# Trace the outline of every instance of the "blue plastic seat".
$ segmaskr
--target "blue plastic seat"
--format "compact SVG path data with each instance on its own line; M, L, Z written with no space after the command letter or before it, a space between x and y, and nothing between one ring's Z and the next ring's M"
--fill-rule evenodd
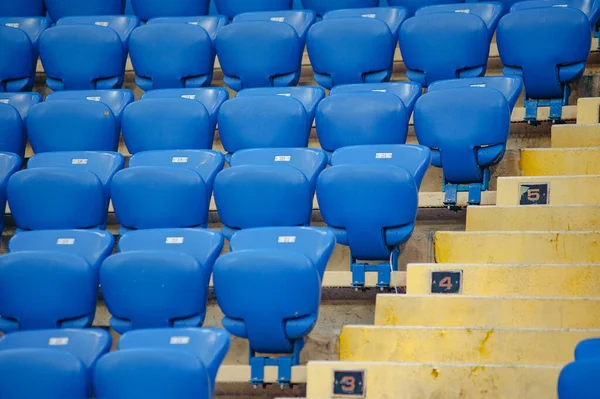
M221 106L225 101L229 99L229 94L227 90L223 88L218 88L212 87L210 88L172 89L161 89L148 91L142 95L141 100L152 99L178 98L198 101L205 107L210 116L212 124L210 129L215 130L217 123L217 117Z
M21 165L21 158L17 155L13 153L4 153L0 152L0 207L6 210L7 194L7 184L11 176L20 169ZM0 233L2 232L4 224L4 217L0 217Z
M293 0L255 0L251 1L243 0L214 0L218 12L226 16L230 19L233 19L237 14L265 11L273 11L288 10L292 9Z
M325 96L325 92L323 88L316 86L303 86L301 87L275 88L254 88L241 90L236 97L261 96L273 96L292 97L302 102L308 115L309 121L313 122L317 106L321 100L323 100Z
M593 359L591 360L583 360L573 362L564 367L559 376L558 383L558 399L594 399L598 397L598 388L596 383L597 377L600 372L600 359Z
M75 230L39 230L31 231L21 232L13 236L9 243L9 252L40 251L69 253L83 257L97 272L102 261L112 253L115 241L113 235L105 231Z
M0 17L20 17L43 16L45 15L45 6L43 0L26 0L16 1L7 0L0 2Z
M314 11L320 18L328 12L341 9L364 8L378 7L379 4L379 0L330 0L326 1L316 0L302 0L302 4L304 8Z
M125 252L151 250L156 250L183 253L190 256L195 259L203 270L205 281L209 282L211 276L214 263L216 259L220 254L224 244L224 240L222 234L216 231L204 229L149 229L126 232L119 240L119 252Z
M25 120L32 106L42 101L42 97L37 93L0 93L0 151L14 153L23 157L25 151L27 138L26 137Z
M422 93L422 89L421 85L415 82L389 82L385 83L357 84L340 85L335 87L330 91L330 95L361 92L387 93L396 95L401 99L405 107L409 120L413 111L415 103Z
M550 120L556 121L561 119L563 105L567 105L570 94L569 84L575 82L583 75L591 44L591 32L588 17L578 9L558 7L548 7L517 10L506 15L498 25L497 40L500 56L504 66L503 71L505 75L516 75L523 78L525 89L526 121L535 121L537 117L537 105L550 106ZM538 43L545 43L541 47Z
M38 55L38 44L41 33L49 26L49 21L44 17L32 17L28 18L10 17L0 18L0 48L2 48L2 57L0 57L0 92L11 92L30 91L34 86Z
M20 331L0 337L0 397L9 398L37 399L42 398L87 398L92 396L92 372L96 361L110 350L112 340L108 331L97 329L62 329L56 330Z
M600 338L591 338L583 341L578 344L575 349L575 361L584 360L590 360L594 359L596 360L600 360Z
M195 88L209 86L212 81L215 56L214 42L217 30L226 23L226 19L221 16L204 17L158 18L135 30L131 36L130 45L130 51L131 61L136 74L135 82L143 90L174 88Z
M530 9L553 7L556 8L573 8L582 11L588 18L592 27L592 29L597 22L600 15L600 5L594 0L529 0L525 2L524 1L514 2L510 8L510 12L512 12Z
M76 16L113 15L119 15L123 14L125 6L125 0L88 0L84 1L76 0L45 0L45 2L49 15L54 22L58 21L63 17Z
M100 281L104 301L111 315L110 326L120 334L133 329L169 327L196 327L202 325L206 314L209 280L207 280L204 268L196 259L187 254L171 251L149 250L122 252L108 257L100 267Z
M117 173L113 179L111 189L112 202L117 217L121 225L122 232L132 229L178 228L206 227L209 204L208 189L204 180L196 171L185 168L163 167L152 167L148 166L127 168Z
M140 20L145 21L159 17L189 17L207 15L208 13L210 0L172 0L168 1L156 0L131 0L131 6Z
M41 102L42 102L42 96L38 93L31 92L19 93L14 93L0 92L0 104L6 104L10 105L16 109L24 121L28 114L31 107Z
M126 108L123 115L122 128L124 141L130 153L135 154L142 151L192 149L211 149L214 141L214 127L209 113L201 102L178 98L157 98L135 102Z
M523 80L517 76L491 76L487 77L469 78L445 80L435 82L429 86L428 91L429 92L448 89L467 88L491 88L500 91L505 97L511 110L512 111L522 92L523 88Z
M6 333L21 330L64 328L79 328L90 327L95 316L98 284L97 271L83 258L73 254L45 251L11 252L0 257L0 331Z
M505 97L500 91L489 88L480 88L476 90L469 88L461 88L435 91L426 94L417 101L414 116L415 130L419 143L433 149L432 165L442 168L444 176L445 204L451 207L456 206L456 191L469 191L469 204L476 205L480 203L481 190L487 190L490 177L489 167L500 162L504 155L511 123L511 109Z
M324 16L322 21L314 25L308 33L307 44L308 53L314 73L314 78L322 87L331 88L340 84L363 83L376 83L389 81L392 73L394 53L397 45L398 33L401 25L407 17L407 11L402 8L366 8L331 11Z
M223 225L222 232L229 240L236 230L257 227L286 226L305 226L310 224L316 179L319 174L326 167L327 157L323 151L305 148L282 148L278 149L255 149L236 152L231 159L231 167L220 172L215 180L214 194L218 212Z
M387 0L390 6L400 6L406 8L408 11L410 16L414 15L417 10L423 7L444 4L463 3L465 0Z
M496 26L502 14L502 6L497 3L470 3L466 4L432 6L419 9L415 16L404 23L400 30L400 48L404 62L407 68L407 77L425 87L438 80L483 76L486 72L491 40Z
M219 305L224 314L222 324L228 332L238 337L248 339L250 350L250 364L252 368L252 384L263 384L261 379L266 365L279 365L279 383L289 383L291 366L299 364L300 353L306 337L317 323L321 291L321 267L327 263L335 240L332 234L318 229L298 228L294 229L286 228L279 231L275 229L254 229L250 231L237 233L242 248L223 255L216 261L213 274L215 293ZM248 241L255 230L258 236L256 249L246 249ZM257 356L257 353L290 355L273 359Z
M280 87L297 85L300 78L302 58L308 30L315 21L315 14L311 11L275 11L247 13L236 16L231 23L220 30L215 43L220 64L224 74L224 82L232 89L238 91L245 88L264 87Z
M208 399L212 397L218 370L229 348L230 338L224 330L210 328L175 328L132 331L123 335L119 341L119 350L104 356L96 365L94 376L94 388L97 397L101 398L122 399L140 397L149 399L176 398L185 398Z

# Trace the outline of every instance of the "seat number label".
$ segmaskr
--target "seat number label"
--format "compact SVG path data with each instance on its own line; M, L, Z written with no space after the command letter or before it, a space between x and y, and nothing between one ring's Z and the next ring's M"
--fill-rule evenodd
M58 238L56 244L59 245L74 245L75 241L75 239L73 238Z
M104 27L108 27L109 23L106 21L98 21L94 23L95 25Z
M278 239L278 243L295 243L296 241L296 237L294 236L279 236Z
M458 9L460 10L455 10L455 13L459 13L470 14L470 10L468 9Z
M549 183L533 184L525 183L521 183L519 189L520 201L520 205L547 205L549 202Z
M64 346L68 344L69 342L69 338L67 337L53 337L49 339L48 345L53 346Z
M187 163L188 161L188 157L172 157L172 163Z
M18 23L6 23L5 26L13 28L19 28L20 26L20 24Z
M333 396L336 397L364 398L366 395L366 387L365 370L333 370Z
M184 241L184 237L167 237L165 243L168 244L182 244Z
M272 17L271 16L270 21L275 22L285 22L285 17Z
M435 271L431 272L431 294L458 294L462 293L462 280L463 270L452 270L450 271Z
M278 96L291 97L291 93L277 93L276 95Z
M181 95L181 98L184 99L188 99L195 100L196 96L196 95L191 94L193 95Z
M275 156L274 162L289 162L291 160L291 156Z
M97 96L89 96L91 97L86 97L87 102L88 101L92 101L97 102L101 101L101 97Z
M376 92L385 93L388 91L385 89L372 89L371 92Z
M373 19L376 18L376 14L371 13L369 14L362 14L361 17L365 18L369 18Z
M376 159L390 159L394 156L393 155L392 153L376 153Z
M478 88L485 88L486 86L486 84L482 83L484 84L474 84L470 85L470 87L475 88L475 87Z
M0 99L0 103L7 104L9 103L9 99Z
M185 345L189 344L190 339L189 336L174 336L170 338L170 344L173 345Z
M75 158L71 160L72 165L87 165L88 161L88 159L79 159Z

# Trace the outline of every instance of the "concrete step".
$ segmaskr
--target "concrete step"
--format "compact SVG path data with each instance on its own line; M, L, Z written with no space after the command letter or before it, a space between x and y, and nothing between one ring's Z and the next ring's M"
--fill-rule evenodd
M561 231L539 232L521 232L491 231L489 232L437 232L434 239L435 257L437 263L494 263L498 264L507 263L538 263L568 264L577 263L600 263L600 231L587 231L569 232Z
M522 206L488 206L468 207L465 226L467 231L557 231L561 230L572 231L589 231L600 230L600 205L544 205Z
M587 98L578 98L577 105L577 111L576 118L577 124L595 124L600 122L600 98L596 97L591 97Z
M560 366L572 361L574 348L582 340L600 336L600 330L562 329L526 329L504 328L455 327L344 326L340 338L340 361L374 361L397 362L502 364L556 365Z
M510 328L553 328L596 329L600 328L600 297L538 297L453 295L404 295L382 294L377 296L375 316L375 325L405 326L456 327L472 326L477 327Z
M460 283L459 292L464 295L489 296L511 296L572 297L600 297L600 264L505 264L424 264L408 264L407 275L407 294L424 295L438 291L434 282L432 290L432 282L439 278L439 272L454 272L460 276Z
M573 124L553 125L551 132L551 144L552 148L571 148L592 147L596 147L600 146L600 123L592 123L590 124Z
M481 365L475 364L431 363L349 362L310 362L307 368L307 399L320 399L340 397L333 394L334 382L336 375L335 371L355 371L359 374L364 371L364 396L353 396L371 399L480 399L556 398L556 386L560 368L555 366ZM350 387L348 382L345 387Z
M525 149L521 151L521 160L520 164L522 172L524 176L550 176L591 175L600 174L600 147L589 147L585 148L565 148Z
M528 189L537 189L541 192L545 191L544 187L536 187L536 185L548 185L548 199L547 204L552 205L579 204L600 204L600 175L579 175L577 176L530 176L508 177L498 178L497 187L496 205L502 206L507 205L518 205L528 197L533 199L538 198L534 195L528 196Z

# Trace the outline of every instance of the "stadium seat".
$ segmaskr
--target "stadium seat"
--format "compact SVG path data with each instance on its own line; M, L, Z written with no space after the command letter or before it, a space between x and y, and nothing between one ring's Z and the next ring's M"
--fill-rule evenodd
M314 120L316 108L319 103L325 96L325 92L323 88L316 86L303 86L301 87L275 88L256 88L244 89L239 92L236 97L261 96L273 96L292 97L302 102L308 115L310 124Z
M195 88L209 86L212 81L215 56L214 43L217 31L227 22L223 16L211 16L209 17L185 17L159 18L152 20L146 25L135 30L131 36L130 45L130 51L131 61L136 74L135 82L144 91L156 89L177 88Z
M402 8L391 7L389 8L364 8L332 11L323 16L323 20L314 25L308 33L307 44L308 53L314 73L314 80L326 89L337 85L355 83L376 83L389 81L392 73L394 55L398 39L398 32L401 25L407 17L407 11Z
M128 50L129 37L134 29L139 25L139 20L132 16L91 16L87 17L65 17L58 21L56 25L43 33L40 38L40 57L47 78L46 83L52 91L70 90L111 89L120 88L123 83Z
M224 240L222 234L216 231L205 229L150 229L126 232L119 240L119 252L127 252L149 250L156 250L182 253L190 256L196 260L202 269L206 282L210 281L211 276L214 263L216 259L220 254L224 244Z
M127 168L117 173L113 179L111 189L112 203L117 217L121 225L120 234L132 229L181 228L206 227L209 204L207 193L208 189L204 180L196 171L185 168L163 167L153 167L147 166Z
M537 119L537 106L550 106L550 120L557 121L561 119L563 105L567 105L570 94L570 85L583 75L591 44L591 32L589 20L582 11L572 8L555 7L519 9L514 5L510 13L503 18L497 28L497 40L500 57L504 66L503 71L505 75L515 75L523 77L525 88L526 121L533 122Z
M374 92L349 92L340 94L331 95L319 104L316 116L316 125L317 135L322 148L328 152L328 158L337 148L356 145L383 144L404 144L407 138L408 124L410 117L401 99L395 94Z
M293 0L255 0L251 1L245 0L214 0L218 13L226 16L230 19L233 19L236 15L244 13L267 11L273 11L290 10L292 7Z
M79 328L90 327L95 316L98 285L97 271L83 258L76 255L51 251L30 251L10 253L0 256L0 330L6 334L13 331L61 328Z
M490 88L495 89L504 94L511 110L511 112L519 99L523 89L523 80L517 76L489 76L487 77L469 78L445 80L435 82L429 86L428 91L429 92L448 89L467 88Z
M64 17L77 16L119 15L124 14L125 4L125 0L88 0L84 1L76 0L44 0L50 17L55 22Z
M108 331L97 329L51 329L50 330L24 331L12 333L0 338L0 397L5 398L37 399L42 398L92 398L92 372L97 360L110 350L112 340Z
M123 335L119 341L119 349L105 356L97 363L94 374L94 385L97 398L123 399L141 397L148 399L181 398L210 399L212 395L218 370L229 348L230 339L228 334L223 330L211 328L175 328L132 331Z
M44 16L45 12L44 0L23 0L17 1L5 0L0 2L0 17L21 17Z
M111 233L104 231L76 230L39 230L31 231L21 232L13 236L9 242L9 252L40 251L67 253L77 255L85 259L97 272L103 260L112 253L115 241L114 237Z
M21 165L21 158L17 155L13 153L6 153L0 152L0 206L2 209L6 209L7 195L7 185L8 181L12 175L20 169ZM0 233L2 232L4 224L4 217L0 217Z
M576 346L575 353L575 361L586 360L590 359L600 360L600 338L590 338L592 339L587 339L581 342Z
M2 17L0 20L0 48L2 48L2 57L0 57L0 92L12 92L29 91L33 88L39 51L38 43L41 34L49 25L49 21L44 17L19 18L17 17Z
M522 10L553 7L556 8L571 8L578 9L584 13L587 16L591 26L593 28L598 21L598 17L600 16L600 5L594 0L527 0L526 2L522 1L517 2L512 1L510 12L513 12Z
M598 397L598 388L596 383L597 377L600 372L600 359L591 359L572 362L564 367L559 376L558 383L558 399L594 399Z
M391 6L397 6L406 8L408 10L409 16L413 16L417 10L423 7L435 5L446 4L462 3L466 0L388 0L388 4Z
M23 157L25 152L27 137L26 138L25 120L32 106L42 101L41 95L37 93L6 93L0 92L0 151L13 153Z
M135 102L126 108L123 115L122 125L123 137L128 150L132 155L142 151L161 150L194 149L212 149L214 137L214 130L210 115L202 103L180 98L155 98Z
M179 98L198 101L205 107L210 116L212 124L210 129L215 130L217 123L217 117L221 106L225 101L229 99L229 94L227 90L222 88L209 87L211 88L171 89L161 89L148 91L142 95L141 99L170 98Z
M263 384L264 366L279 366L278 380L280 384L289 384L292 366L299 364L300 354L304 341L317 322L321 292L322 267L326 265L335 243L334 235L321 229L295 227L279 229L254 229L236 233L232 241L232 251L218 258L215 264L213 275L216 299L224 315L222 323L227 331L237 337L248 339L250 349L251 383L255 385ZM258 356L257 353L283 355L276 359ZM255 231L257 239L255 248L248 242L254 240Z
M196 327L202 325L206 314L209 280L205 279L205 268L193 257L184 253L160 250L138 250L140 251L122 252L108 257L100 267L100 281L104 301L111 316L110 325L119 335L134 329L172 327Z
M235 17L231 23L220 30L215 43L220 65L223 71L225 84L234 90L238 91L245 88L264 87L277 87L294 86L298 84L301 72L302 57L306 41L306 34L311 25L315 22L315 14L311 11L274 11L272 12L259 12L242 14Z
M351 255L350 266L353 276L353 286L359 288L365 284L365 272L378 272L378 287L388 287L390 283L390 270L398 270L398 259L400 248L410 237L413 231L418 207L418 192L421 181L430 164L431 153L426 147L411 145L372 145L340 148L332 156L332 167L322 172L317 181L316 191L319 205L323 219L334 233L338 244L349 246ZM382 264L360 263L359 261L389 261Z
M400 48L404 62L407 68L407 77L425 87L438 80L459 78L476 77L485 75L491 42L495 29L502 14L502 6L497 3L469 3L432 6L419 9L414 17L406 21L400 29Z
M366 8L377 7L379 4L379 0L330 0L326 1L316 0L302 0L302 5L307 9L312 10L320 17L333 10L359 8Z
M227 101L221 108L218 116L219 134L223 147L230 154L243 149L258 148L288 148L307 147L312 126L311 121L306 110L301 102L295 98L279 96L245 96Z
M131 6L140 20L145 21L159 17L194 17L206 15L208 14L210 0L171 0L167 1L159 0L131 0Z
M432 165L443 169L443 188L446 194L444 204L451 208L456 207L457 191L469 191L468 205L476 205L480 203L481 191L487 190L490 177L489 168L499 162L503 158L510 128L511 112L508 102L500 91L489 88L480 88L476 91L468 87L433 91L422 96L417 102L414 115L414 126L419 143L433 149Z
M325 168L327 160L325 153L320 150L304 148L252 149L236 152L231 158L231 167L220 172L215 179L214 194L220 219L223 224L222 232L228 240L236 230L257 227L286 226L306 226L310 224L316 179L320 172Z

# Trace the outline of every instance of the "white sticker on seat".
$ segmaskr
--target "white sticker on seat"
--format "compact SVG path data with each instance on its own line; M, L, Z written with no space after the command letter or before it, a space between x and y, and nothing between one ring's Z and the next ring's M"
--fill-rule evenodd
M291 156L275 156L275 162L289 162L291 160Z
M385 93L388 91L385 89L372 89L371 92L376 92Z
M69 342L69 338L67 337L52 337L51 339L50 337L48 344L51 346L63 346L68 344Z
M199 22L197 21L189 21L191 22L187 22L187 24L194 25L199 25Z
M568 4L556 4L558 5L554 5L551 7L558 8L568 8Z
M172 157L172 163L187 163L188 161L188 157Z
M104 21L98 21L94 23L95 25L104 27L108 27L109 23L110 22Z
M271 16L270 21L277 22L285 22L285 17L272 17Z
M167 237L166 240L166 244L182 244L184 241L184 237Z
M470 87L485 88L486 86L486 84L474 84L470 85Z
M170 344L173 345L185 345L189 344L190 338L189 336L175 336L170 338Z
M393 155L392 153L376 153L376 159L390 159L394 156Z
M20 26L20 24L18 23L6 23L5 26L15 28L19 28Z
M376 14L362 14L361 17L366 18L372 18L372 19L376 18Z
M277 93L276 95L278 96L291 97L291 93Z
M184 99L188 99L195 100L196 96L197 95L190 94L192 95L181 95L181 98Z
M59 245L74 245L75 241L75 239L73 238L58 238L56 244Z
M97 102L101 101L101 97L97 96L89 96L91 97L86 97L86 100L90 101L94 101Z
M458 9L460 10L455 10L455 13L459 13L470 14L471 9Z
M296 237L294 236L279 236L278 239L278 243L295 243L296 239Z
M0 103L7 104L9 103L9 99L0 99Z
M81 159L73 158L71 162L73 166L74 165L87 165L88 161L88 159Z

